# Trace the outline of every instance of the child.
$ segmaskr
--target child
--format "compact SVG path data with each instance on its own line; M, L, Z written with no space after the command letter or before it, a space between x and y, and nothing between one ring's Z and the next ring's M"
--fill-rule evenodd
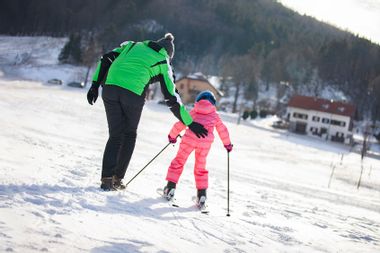
M204 138L197 138L196 135L187 129L181 140L180 147L176 156L172 161L168 169L166 179L168 182L164 189L164 195L167 200L171 200L174 196L176 185L183 170L186 161L191 152L195 150L195 160L194 173L197 191L197 203L200 205L204 205L206 198L206 191L208 187L208 172L206 169L206 159L214 139L213 131L215 127L228 153L232 151L232 146L226 126L224 125L216 111L215 105L216 100L212 92L208 91L202 91L196 98L194 107L190 113L194 121L201 123L208 131L208 135ZM176 140L181 131L187 127L182 122L178 121L172 128L168 136L169 142L172 143L176 143Z

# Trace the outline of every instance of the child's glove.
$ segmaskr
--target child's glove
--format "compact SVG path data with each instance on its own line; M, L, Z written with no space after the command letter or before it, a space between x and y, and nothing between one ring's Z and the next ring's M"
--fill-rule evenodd
M224 145L224 146L228 153L232 151L233 147L233 145L231 144L227 144L229 145Z
M169 143L175 144L177 140L177 136L176 138L174 138L169 135L168 134L168 139Z

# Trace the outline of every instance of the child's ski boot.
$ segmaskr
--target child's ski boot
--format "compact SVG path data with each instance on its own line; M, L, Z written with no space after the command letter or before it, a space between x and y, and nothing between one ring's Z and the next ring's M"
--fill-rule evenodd
M207 213L209 212L206 204L206 198L207 200L206 193L206 189L202 189L197 191L197 195L196 204L199 209L202 213Z
M163 192L163 197L167 199L169 201L171 201L174 197L175 192L176 184L170 181L168 181L167 185L164 187Z

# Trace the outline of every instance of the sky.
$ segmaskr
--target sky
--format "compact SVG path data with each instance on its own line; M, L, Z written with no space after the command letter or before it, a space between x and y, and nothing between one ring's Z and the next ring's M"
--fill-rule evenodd
M277 0L284 5L300 13L315 17L319 20L326 22L359 35L359 36L364 37L380 45L380 0L317 0L319 1L311 0Z

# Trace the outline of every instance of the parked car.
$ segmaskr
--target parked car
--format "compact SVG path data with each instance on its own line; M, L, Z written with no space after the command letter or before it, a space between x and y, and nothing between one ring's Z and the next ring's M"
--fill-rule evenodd
M58 85L62 85L63 84L62 80L54 78L55 79L51 79L46 82L49 84Z
M284 129L288 129L289 125L288 122L287 122L283 120L280 120L273 122L272 125L273 128Z
M70 87L80 88L84 88L84 82L77 82L73 81L75 82L71 82L66 85Z

